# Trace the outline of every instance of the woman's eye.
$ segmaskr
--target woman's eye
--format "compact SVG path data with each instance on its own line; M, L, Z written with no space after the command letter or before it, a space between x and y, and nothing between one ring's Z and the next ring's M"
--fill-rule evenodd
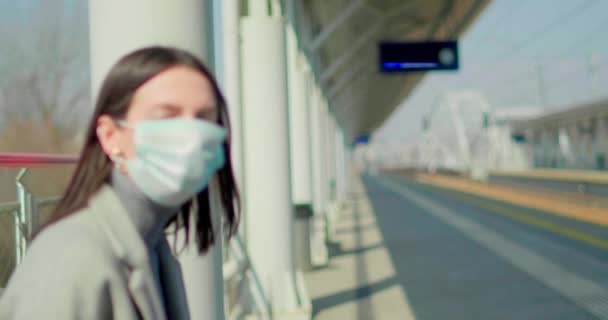
M154 115L157 118L161 119L172 118L176 117L178 113L171 109L167 108L161 108L157 109Z
M214 122L218 121L218 114L217 109L213 108L214 109L207 110L203 112L201 112L197 114L197 118L200 119L209 121Z
M197 115L197 119L205 120L210 121L214 120L212 114L213 113L202 113Z

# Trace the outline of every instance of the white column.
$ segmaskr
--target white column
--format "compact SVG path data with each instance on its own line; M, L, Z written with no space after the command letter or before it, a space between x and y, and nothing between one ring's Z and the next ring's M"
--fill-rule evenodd
M242 116L240 85L241 80L240 73L240 48L239 29L240 9L239 0L221 0L222 23L223 61L222 65L223 71L223 77L221 85L229 108L232 134L231 139L232 163L237 182L241 187L243 178L242 127Z
M311 165L309 108L307 102L307 83L304 77L306 76L304 66L305 58L299 50L296 36L293 26L290 22L287 26L287 33L289 100L290 112L289 117L290 121L291 171L292 192L296 221L294 237L295 245L295 258L296 268L306 270L311 268L311 256L310 219L313 215L312 200L312 178Z
M319 265L326 265L328 262L328 251L325 243L326 237L326 217L325 194L326 186L324 158L323 111L324 106L321 91L318 86L311 77L311 88L310 121L311 143L312 168L313 178L312 182L313 186L313 204L314 224L312 242L312 259L314 264Z
M152 45L172 46L187 50L205 61L209 62L207 55L211 43L207 38L209 25L208 2L196 0L169 1L157 0L89 0L91 69L93 97L97 96L98 90L106 74L114 63L122 56L136 49ZM178 258L182 267L190 311L192 319L224 319L221 240L218 245L213 246L206 256L199 255L194 245L184 252ZM218 220L220 211L214 210L214 219ZM220 229L215 239L223 238Z
M597 152L598 152L606 156L608 155L606 146L608 145L607 138L608 140L608 119L604 116L598 116L597 121L597 127L595 139Z
M324 150L325 178L325 203L326 219L328 234L328 238L333 240L336 234L337 210L338 209L336 199L337 192L336 187L336 141L335 120L329 109L329 105L325 101L324 115L325 129L324 136L325 146Z
M310 118L311 144L311 152L313 160L313 178L314 200L314 213L316 216L320 216L324 215L324 187L324 179L323 144L323 136L324 128L322 115L323 103L320 90L317 85L313 83L312 94L312 98Z
M350 185L352 177L356 168L354 156L354 147L349 146L350 141L345 137L345 143L343 147L344 153L344 195L347 200L348 193L351 189L350 190Z
M325 181L324 182L324 204L325 210L329 210L333 200L333 177L334 171L333 152L335 144L334 143L334 136L332 126L332 116L329 110L329 105L326 98L324 96L323 110L322 114L323 120L323 160L325 173L324 174Z
M288 115L288 100L286 80L285 24L282 18L269 16L265 5L266 1L258 0L250 0L249 5L249 16L242 18L241 28L242 39L243 113L243 137L245 157L245 182L248 246L253 266L259 276L263 289L271 301L273 312L278 313L296 308L297 304L294 279L294 261L293 216L291 196Z
M319 132L320 137L318 159L320 167L319 169L320 173L319 190L320 188L320 209L324 217L326 215L327 201L327 179L326 151L326 147L327 143L326 138L326 134L327 130L326 125L326 113L325 115L326 106L324 98L321 90L319 87L319 103L318 118L315 130Z
M220 320L225 319L224 291L223 272L223 234L220 213L221 205L219 201L219 184L215 180L210 189L210 202L213 215L213 222L216 233L215 243L205 255L200 255L194 243L185 250L177 257L182 269L190 313L192 319L216 319ZM193 227L197 221L191 216L191 224ZM183 232L181 236L186 235Z
M336 163L335 161L336 175L337 200L342 201L345 195L345 187L346 183L345 178L346 175L345 170L345 157L344 134L342 128L337 128L336 133L336 142L335 146L336 150Z
M155 0L133 0L129 1L113 0L89 0L89 12L90 44L92 75L92 88L95 98L102 81L106 74L114 63L125 54L141 47L152 45L160 45L175 46L190 51L207 62L208 45L212 45L207 39L207 12L208 8L206 1L194 0L171 1Z
M222 83L221 85L227 101L231 123L231 146L232 164L237 185L240 191L242 206L246 201L246 195L243 191L244 185L244 156L242 138L242 115L241 92L241 70L240 47L240 0L223 0L216 2L221 3L222 29ZM243 210L239 228L239 232L244 239L246 239L245 231L246 217Z
M306 86L302 64L302 57L298 51L295 34L289 25L287 35L289 72L290 120L291 148L293 200L295 205L310 205L312 200L310 140L309 108L307 104L306 93Z
M338 129L337 122L334 116L330 112L329 117L329 140L331 144L329 151L329 160L330 170L331 196L331 200L334 204L337 200L337 184L338 184L337 180L338 176L337 167L337 135Z
M572 142L574 157L574 162L573 167L576 168L580 168L581 166L582 153L583 149L583 148L580 147L583 146L583 142L581 138L580 129L580 123L576 122L571 125L571 128ZM549 136L549 134L547 131L546 135Z

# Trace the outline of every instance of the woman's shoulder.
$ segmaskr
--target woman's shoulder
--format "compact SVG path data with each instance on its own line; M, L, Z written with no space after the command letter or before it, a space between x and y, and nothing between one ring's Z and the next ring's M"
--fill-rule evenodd
M124 275L118 261L104 238L104 234L96 224L94 219L86 209L75 213L45 228L33 241L21 263L15 270L0 301L0 309L9 315L36 314L43 312L58 315L64 315L74 310L91 310L95 313L100 298L107 297L110 283L116 289L124 282ZM29 305L35 305L39 310L31 311ZM72 309L75 304L81 309ZM0 318L4 315L0 311Z
M7 291L11 290L11 285L19 287L27 286L30 282L38 281L49 284L53 283L53 278L63 278L66 286L84 281L103 281L104 278L113 277L112 273L116 273L117 261L102 231L87 207L74 213L44 228L29 245L22 261L15 269L13 274L9 280Z
M103 260L105 261L112 252L104 233L90 212L88 208L84 208L57 222L50 225L40 232L38 236L34 239L28 250L26 257L30 256L34 256L38 259L52 259L56 257L64 257L79 260L84 259Z

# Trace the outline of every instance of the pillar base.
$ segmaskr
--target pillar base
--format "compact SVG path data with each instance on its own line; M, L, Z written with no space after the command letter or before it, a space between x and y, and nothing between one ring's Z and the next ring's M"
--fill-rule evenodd
M296 268L303 271L307 271L312 269L311 252L311 237L313 210L311 204L295 204L295 258Z
M329 265L329 252L327 246L328 233L327 230L327 223L326 218L324 214L316 214L313 219L313 229L311 243L311 254L312 262L313 266L317 267L321 267Z
M336 200L328 205L327 222L327 242L336 242L336 227L341 211L341 206Z

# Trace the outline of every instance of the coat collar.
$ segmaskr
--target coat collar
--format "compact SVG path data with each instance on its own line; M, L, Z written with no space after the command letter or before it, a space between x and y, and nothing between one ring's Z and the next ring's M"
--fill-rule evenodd
M91 200L89 205L111 242L112 248L129 272L128 287L134 301L143 319L166 319L167 314L170 319L188 319L188 310L180 266L174 257L167 243L166 239L162 239L157 249L158 253L161 276L163 287L167 293L166 304L167 310L166 314L161 302L160 294L154 282L154 277L151 269L148 252L143 240L136 230L125 209L111 187L105 185Z

